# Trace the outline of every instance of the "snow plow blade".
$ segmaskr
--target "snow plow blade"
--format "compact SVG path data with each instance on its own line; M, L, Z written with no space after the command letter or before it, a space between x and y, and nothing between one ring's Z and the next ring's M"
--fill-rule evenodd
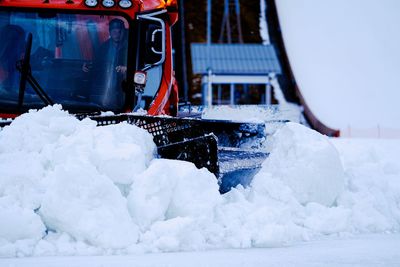
M157 148L158 157L163 158L181 160L194 163L197 168L206 168L217 177L220 187L220 192L224 193L240 184L246 186L250 184L252 178L258 171L261 167L262 163L268 156L267 152L260 150L260 145L277 125L285 123L286 121L273 121L266 124L272 126L267 129L265 123L249 123L215 120L208 120L188 118L162 117L128 114L120 114L122 115L101 116L75 115L79 119L89 118L97 122L98 127L126 122L137 126L146 130L152 135ZM11 124L11 120L0 122L0 128Z
M153 139L157 146L158 154L161 158L174 159L188 161L194 163L197 168L206 168L218 178L221 193L225 193L239 184L246 186L251 182L251 178L257 173L268 154L257 149L261 141L265 140L266 135L265 123L249 123L215 120L207 120L188 118L160 117L140 115L122 114L124 115L106 116L95 116L90 118L94 120L101 126L119 123L124 121L137 126L146 130L153 135ZM273 125L285 123L285 121L275 121L271 122Z

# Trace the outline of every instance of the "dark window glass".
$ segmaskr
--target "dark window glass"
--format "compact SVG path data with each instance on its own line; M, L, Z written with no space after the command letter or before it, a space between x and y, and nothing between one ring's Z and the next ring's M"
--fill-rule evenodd
M0 106L16 107L18 102L20 74L16 68L16 62L22 58L25 50L25 44L28 33L32 33L33 37L31 57L32 75L54 102L62 104L66 108L77 110L110 110L117 111L123 108L124 96L121 85L126 76L128 40L128 22L122 17L93 15L49 14L10 12L0 12ZM29 85L28 83L23 106L30 107L39 107L44 105Z

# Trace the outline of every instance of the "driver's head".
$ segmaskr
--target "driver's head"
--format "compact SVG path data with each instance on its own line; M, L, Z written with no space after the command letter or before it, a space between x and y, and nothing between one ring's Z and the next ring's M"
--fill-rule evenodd
M120 40L123 40L125 28L124 23L121 19L114 18L116 19L111 20L109 24L109 30L110 36L113 41L113 42L118 43L122 41Z

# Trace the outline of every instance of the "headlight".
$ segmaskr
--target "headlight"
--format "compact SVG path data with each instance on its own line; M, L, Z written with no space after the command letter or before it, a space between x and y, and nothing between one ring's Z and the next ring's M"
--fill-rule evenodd
M119 6L122 8L127 9L125 8L130 8L132 6L132 2L129 0L120 0L119 2Z
M110 8L114 6L115 5L115 1L113 0L103 0L102 3L103 6L107 8Z
M85 5L89 7L93 7L97 6L98 2L97 0L85 0Z
M147 76L146 72L138 71L136 71L134 75L134 83L140 85L145 85L146 83Z

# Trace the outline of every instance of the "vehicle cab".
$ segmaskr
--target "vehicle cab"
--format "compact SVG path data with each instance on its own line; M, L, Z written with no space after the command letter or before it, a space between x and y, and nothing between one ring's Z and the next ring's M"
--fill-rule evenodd
M146 109L150 115L169 114L170 97L173 80L171 36L170 29L177 19L177 8L176 1L134 0L32 0L28 1L16 0L0 0L0 118L22 113L33 108L40 108L50 103L59 103L67 110L73 113L81 113L99 111L127 112L140 108ZM43 93L50 101L45 101L38 91Z

